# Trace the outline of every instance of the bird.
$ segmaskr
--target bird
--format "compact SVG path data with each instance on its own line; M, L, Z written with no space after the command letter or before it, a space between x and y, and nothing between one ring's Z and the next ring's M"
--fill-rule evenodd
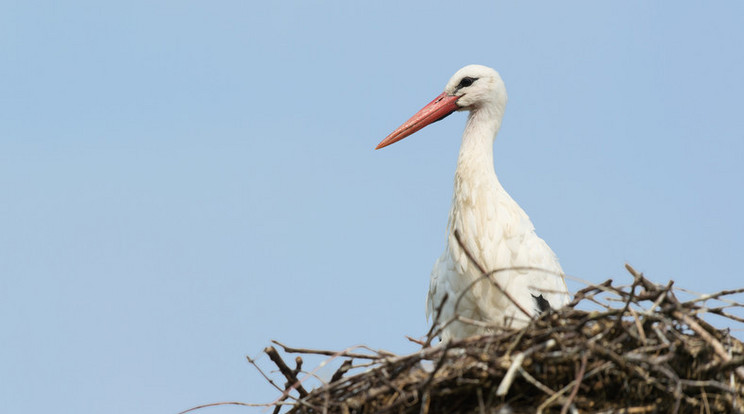
M516 203L499 182L494 168L493 145L499 131L507 102L507 92L503 81L497 70L481 65L468 65L457 71L446 84L443 92L380 142L375 149L386 147L457 111L469 111L456 164L453 195L448 219L446 247L432 269L426 307L427 318L434 319L433 332L437 332L442 341L492 333L505 328L522 328L542 313L565 306L570 299L563 272L556 255L542 238L536 234L534 226L524 210Z

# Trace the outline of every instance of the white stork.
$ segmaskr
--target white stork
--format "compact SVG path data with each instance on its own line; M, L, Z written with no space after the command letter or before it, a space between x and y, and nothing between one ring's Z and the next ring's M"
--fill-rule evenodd
M503 82L496 70L480 65L469 65L456 72L442 93L382 141L376 149L392 144L441 119L456 111L468 110L469 115L463 136L455 173L453 201L449 212L447 246L432 270L427 303L427 318L435 318L439 309L438 322L442 328L441 339L458 338L490 332L497 327L523 327L532 318L551 308L557 309L568 303L569 296L561 268L555 254L543 240L537 236L530 219L499 183L493 166L493 144L500 127L508 96ZM483 275L483 271L490 272L490 280ZM472 257L468 257L457 237Z

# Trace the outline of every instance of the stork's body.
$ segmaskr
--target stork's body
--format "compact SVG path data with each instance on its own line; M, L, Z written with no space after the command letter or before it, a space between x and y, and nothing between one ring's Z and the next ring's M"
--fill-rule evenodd
M503 82L497 72L484 66L471 65L463 68L450 79L443 93L379 144L378 148L391 144L446 116L456 110L466 110L470 112L462 141L456 169L452 204L449 216L447 246L432 270L427 306L427 316L435 318L437 309L442 307L437 322L443 325L459 315L464 320L451 322L442 329L442 339L459 338L492 331L482 326L468 323L467 319L485 322L493 327L504 326L520 327L549 307L561 308L569 299L561 268L555 255L545 242L535 234L533 225L526 214L501 186L495 174L493 160L493 143L500 126L507 99ZM465 248L472 256L472 261L455 237L456 232ZM489 279L484 277L479 267L493 273Z

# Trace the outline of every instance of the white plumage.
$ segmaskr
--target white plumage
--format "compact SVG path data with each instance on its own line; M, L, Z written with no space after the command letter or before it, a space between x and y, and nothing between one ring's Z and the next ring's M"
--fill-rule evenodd
M569 297L561 268L555 255L546 243L535 234L534 227L526 214L501 186L495 174L493 162L493 142L499 130L507 100L507 96L503 81L497 72L485 66L469 65L459 70L448 82L443 93L381 142L377 148L389 145L458 110L466 110L470 112L462 139L455 175L453 200L449 215L447 246L432 270L427 305L427 317L434 318L441 304L438 323L443 326L441 336L443 340L490 332L494 328L501 326L522 327L547 306L558 309L568 303ZM466 255L456 238L456 231L462 243L472 255L475 263ZM489 280L484 277L478 266L492 273ZM490 327L468 323L468 320L486 322Z

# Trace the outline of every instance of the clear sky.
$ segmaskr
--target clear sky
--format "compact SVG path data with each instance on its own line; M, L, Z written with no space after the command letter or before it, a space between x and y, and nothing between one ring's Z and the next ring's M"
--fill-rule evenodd
M740 1L703 2L551 2L357 2L137 1L5 1L0 6L0 401L3 412L108 413L173 413L200 404L220 401L269 402L277 395L243 357L259 355L272 338L297 346L341 349L358 343L405 353L415 348L403 338L425 334L424 303L431 266L443 249L454 168L465 114L456 114L387 149L372 150L380 140L441 91L449 77L462 66L477 62L499 70L511 97L495 150L496 171L503 185L525 209L568 273L591 281L628 278L623 266L627 261L653 279L707 292L744 285L741 262L744 251L744 4ZM217 413L261 411L235 407L208 409Z

